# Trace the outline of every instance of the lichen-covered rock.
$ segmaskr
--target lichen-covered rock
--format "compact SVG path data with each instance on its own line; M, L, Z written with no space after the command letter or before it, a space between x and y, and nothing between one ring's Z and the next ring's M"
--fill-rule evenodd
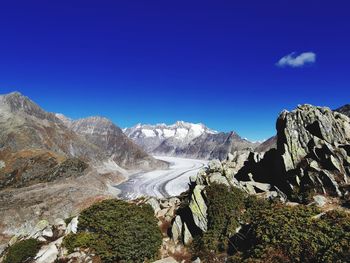
M150 204L153 209L156 215L160 210L161 210L159 202L156 198L152 197L150 198L145 202L149 204Z
M178 261L171 257L167 257L167 258L162 259L152 262L155 263L177 263Z
M175 220L173 222L171 230L172 236L172 238L174 241L175 242L181 241L183 232L182 230L183 228L183 224L180 216L178 214L175 218Z
M213 160L208 163L208 168L209 172L213 173L214 172L222 172L222 165L220 161L218 160Z
M282 112L277 121L278 149L284 153L282 155L286 171L288 171L296 168L302 160L310 151L310 143L316 144L315 146L322 141L331 145L340 144L350 144L350 119L346 116L332 111L328 108L324 107L316 107L309 105L303 105L291 112L286 111Z
M223 184L229 186L228 180L227 179L222 173L216 172L211 174L208 177L208 183L211 184L215 183L219 184Z
M62 243L63 239L63 236L55 241L47 245L45 245L40 249L35 258L35 263L52 263L56 262L57 259L59 254L59 249Z
M344 150L350 143L350 120L347 116L332 111L328 108L324 107L316 107L309 105L303 105L291 112L283 111L277 121L278 152L281 156L282 164L282 171L285 175L287 182L291 187L290 191L295 195L300 195L306 192L329 194L339 196L343 194L340 189L340 185L347 184L349 180L349 176L348 169L349 165L347 161L350 153Z
M206 186L200 185L196 185L191 196L191 199L189 205L193 218L194 221L198 228L199 228L203 231L207 231L207 206L203 197L203 193L202 192L205 187Z
M343 186L350 182L350 120L347 116L332 111L328 108L317 107L309 105L303 105L290 112L284 110L280 115L276 123L277 133L277 149L272 149L264 153L250 153L244 164L234 176L238 181L243 182L253 181L268 184L275 188L279 195L285 195L292 200L306 202L310 202L310 197L316 194L327 194L333 196L343 196L346 192ZM257 190L254 185L254 189L246 184L248 192L253 193ZM265 191L268 189L261 189L259 190Z
M190 232L186 223L184 223L183 230L183 242L185 245L189 245L193 240L193 238L191 232Z

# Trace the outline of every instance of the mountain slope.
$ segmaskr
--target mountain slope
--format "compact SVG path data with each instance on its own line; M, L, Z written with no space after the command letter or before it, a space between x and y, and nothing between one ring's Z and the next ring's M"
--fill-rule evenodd
M150 153L158 155L175 156L203 159L225 159L229 153L231 153L236 150L254 148L259 144L250 142L242 138L233 132L227 133L219 133L206 127L204 124L196 124L179 121L172 125L159 124L155 125L143 125L139 124L131 128L124 129L125 134L146 151Z
M78 134L84 136L86 140L92 143L98 147L114 161L124 168L138 168L149 169L159 167L165 167L164 163L155 159L149 155L126 136L120 128L115 125L109 120L102 117L90 117L70 122L69 128Z
M0 210L1 217L0 230L0 248L3 241L8 241L11 236L33 230L35 223L44 218L51 221L58 217L66 218L76 213L83 207L101 199L115 197L117 193L113 186L123 180L126 171L119 166L129 169L149 170L157 166L164 167L164 163L152 158L126 137L120 129L105 118L89 118L75 122L61 115L46 112L28 98L17 92L5 95L0 95Z
M341 113L349 117L350 117L350 104L347 104L335 110L336 111Z
M50 176L54 169L69 159L76 158L91 164L94 166L112 161L114 165L121 166L126 169L139 169L148 170L158 167L164 167L164 163L153 158L141 149L125 136L121 129L116 126L110 121L104 118L93 117L75 121L70 120L62 115L46 112L31 100L19 93L16 92L0 96L0 160L3 167L0 171L0 189L5 187L30 185L38 181L53 180ZM69 164L86 167L87 166L71 160Z
M72 157L78 157L87 160L97 160L101 158L101 151L95 146L86 141L75 133L67 128L54 114L46 112L28 98L16 92L5 95L0 95L0 148L8 147L13 151L17 151L25 149L44 149L48 150Z

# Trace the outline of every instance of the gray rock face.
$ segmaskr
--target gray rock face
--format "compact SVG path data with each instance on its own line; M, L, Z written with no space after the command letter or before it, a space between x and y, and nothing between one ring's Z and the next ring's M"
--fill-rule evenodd
M338 185L346 184L349 180L349 175L347 171L350 164L349 162L350 152L345 151L350 145L350 120L347 116L332 111L328 108L315 107L310 105L302 105L292 112L283 112L278 119L277 123L278 141L278 151L282 158L282 171L288 174L287 181L291 186L294 193L298 187L303 191L313 190L313 191L335 195L342 195Z
M336 196L341 196L347 191L343 188L349 183L350 125L350 121L348 117L340 113L331 111L329 108L307 105L303 105L291 112L285 111L281 113L277 121L277 149L272 149L256 159L256 153L250 156L245 164L236 175L236 178L241 181L249 181L251 176L256 181L273 185L286 194L290 199L303 200L308 196L318 193Z
M242 139L239 135L234 132L225 133L221 132L216 134L204 134L196 138L186 147L177 151L178 154L187 157L194 157L200 159L214 159L225 160L229 153L233 153L240 150L249 149L253 150L256 146L260 145L257 143L253 143L245 139Z
M284 152L282 156L285 164L286 171L296 168L300 162L307 154L318 146L328 144L332 145L339 144L348 144L350 141L350 121L348 117L334 112L327 108L315 107L308 105L302 105L292 112L282 112L277 121L278 141L278 149Z
M180 216L178 214L175 218L174 222L173 220L171 231L172 235L172 239L176 242L182 239L183 233L183 224Z
M205 201L203 197L203 191L205 187L201 185L197 185L193 190L193 191L190 202L189 207L193 216L194 221L198 228L205 232L207 229L207 207Z

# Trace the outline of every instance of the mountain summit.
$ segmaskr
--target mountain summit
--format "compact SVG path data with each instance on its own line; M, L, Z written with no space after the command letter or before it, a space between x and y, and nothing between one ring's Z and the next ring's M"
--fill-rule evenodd
M148 152L157 152L157 148L165 141L172 140L172 144L178 146L184 145L188 143L199 136L206 134L214 134L217 132L210 129L201 123L197 124L190 123L182 121L178 121L172 125L160 124L153 125L145 124L138 124L135 126L130 128L124 129L125 134L144 149Z
M172 125L160 124L152 125L144 124L146 125L138 124L133 127L124 129L125 134L137 144L149 153L157 155L176 156L181 157L207 159L225 159L227 155L235 150L241 150L249 148L254 148L259 144L250 142L242 138L234 132L224 133L213 130L200 123L196 124L182 121L178 121Z

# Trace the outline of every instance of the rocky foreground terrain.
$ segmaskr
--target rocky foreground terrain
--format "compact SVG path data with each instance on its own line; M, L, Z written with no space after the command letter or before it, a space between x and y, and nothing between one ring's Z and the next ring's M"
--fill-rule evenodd
M3 255L4 262L11 252L23 245L23 241L38 242L30 257L36 262L146 262L160 260L156 262L335 262L348 262L350 255L350 196L350 120L347 116L324 107L301 105L291 112L285 111L281 113L276 123L277 135L277 147L264 152L258 152L242 150L229 155L225 161L213 160L195 176L191 177L188 190L179 196L165 199L143 198L128 202L113 200L102 201L85 210L78 216L65 221L57 218L54 225L42 220L30 234L18 235L11 240L10 246ZM124 210L128 211L127 218L123 217Z

